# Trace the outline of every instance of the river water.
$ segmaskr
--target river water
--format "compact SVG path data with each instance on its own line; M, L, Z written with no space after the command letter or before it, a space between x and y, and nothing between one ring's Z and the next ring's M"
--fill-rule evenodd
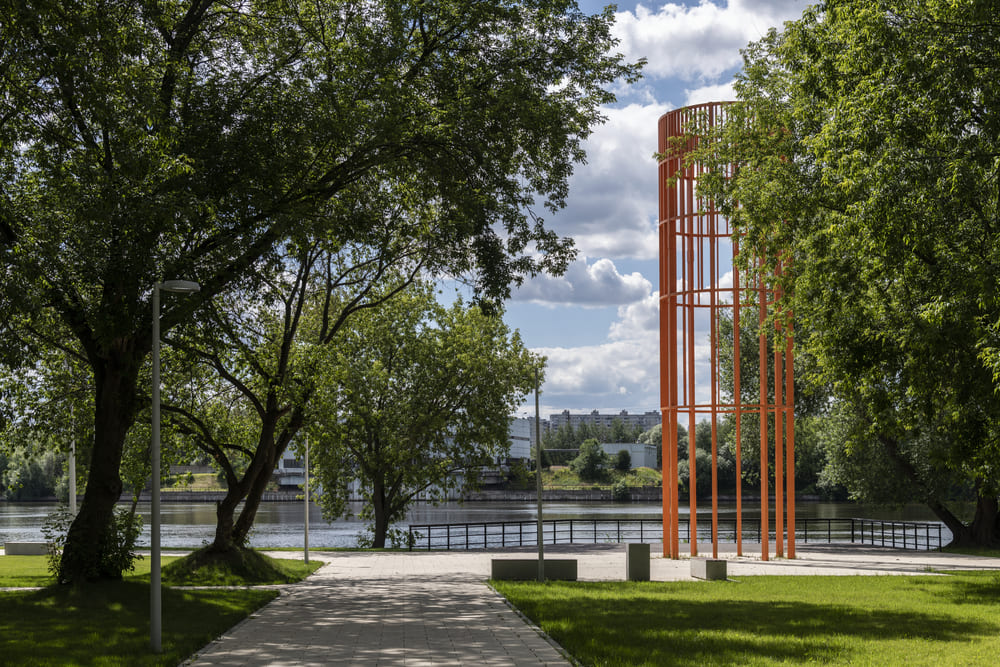
M535 503L501 502L466 502L437 505L419 504L413 506L401 528L414 524L472 523L491 521L523 521L536 519ZM162 503L161 543L165 547L198 547L211 541L215 525L215 505L211 503ZM304 508L302 502L266 502L261 504L250 543L256 547L302 547L304 531ZM846 503L800 502L796 506L797 518L863 518L905 521L937 521L925 506L916 505L894 508ZM658 519L661 515L661 503L550 502L543 507L544 519L590 519L599 518ZM48 514L58 509L56 504L0 502L0 541L43 541L42 526ZM356 547L358 535L365 531L365 523L356 518L326 522L315 504L310 509L309 544L313 547ZM143 532L138 546L149 546L149 504L140 504L139 509L143 517ZM747 499L744 503L744 519L759 518L759 505ZM720 519L736 516L735 503L719 505ZM699 507L698 522L710 521L710 515ZM351 504L355 515L361 510L361 504Z

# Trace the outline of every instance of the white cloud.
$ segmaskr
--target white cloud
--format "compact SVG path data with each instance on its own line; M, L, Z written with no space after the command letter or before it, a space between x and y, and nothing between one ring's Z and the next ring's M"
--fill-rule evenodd
M578 306L593 307L632 303L646 297L652 287L651 283L639 272L621 275L612 260L604 258L588 263L585 256L570 264L564 275L559 277L541 275L527 281L512 294L512 299L548 305L570 304Z
M646 340L651 336L658 339L659 327L659 292L653 292L640 301L618 307L618 320L611 324L608 337L611 340Z
M633 12L617 12L614 33L621 41L619 48L630 60L645 56L649 61L644 70L645 76L656 78L711 79L741 65L740 49L765 35L769 28L799 16L807 4L804 0L731 0L724 5L704 0L695 6L667 3L655 11L639 4Z
M585 255L621 258L651 259L657 256L657 224L658 220L657 165L653 157L657 149L657 124L659 117L671 109L671 105L663 103L630 104L620 109L604 109L609 121L597 128L585 144L589 163L577 167L570 181L569 206L551 219L551 227L560 235L573 237L579 250Z
M659 407L659 372L658 294L647 289L643 299L618 307L618 320L611 324L607 340L601 344L569 348L556 347L538 348L532 351L548 356L544 392L546 399L554 405L573 406L573 409L586 409L617 410L623 407L632 410L651 410Z
M685 90L685 98L684 105L686 106L711 102L735 100L736 96L732 82L720 84L704 86L694 89Z
M631 410L651 410L659 407L660 383L659 368L660 364L659 295L656 291L648 293L642 300L619 306L616 319L609 328L607 337L603 343L570 348L558 347L533 348L534 352L547 356L546 378L543 392L548 403L577 410L589 409L614 410L625 408ZM706 316L696 318L694 343L696 399L702 405L710 401L711 341ZM678 349L678 362L682 370L688 364ZM687 381L682 372L678 382L683 386ZM678 329L678 336L683 338L684 330Z

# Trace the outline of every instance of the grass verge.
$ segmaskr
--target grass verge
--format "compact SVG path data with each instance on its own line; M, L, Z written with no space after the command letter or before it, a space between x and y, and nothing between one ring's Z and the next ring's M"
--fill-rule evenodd
M165 588L162 594L162 654L151 654L149 642L149 585L135 581L124 581L75 587L53 587L31 592L0 592L0 662L13 665L136 665L176 665L276 596L273 590L209 590L187 591Z
M1000 549L992 548L960 547L949 547L951 546L943 548L945 552L952 553L975 556L984 557L1000 558Z
M584 665L769 665L806 662L894 665L994 664L1000 652L1000 572L977 572L935 576L820 576L798 577L755 576L727 582L583 583L492 582L495 588Z
M162 584L170 586L190 585L219 586L234 586L289 583L300 581L323 565L321 561L312 561L307 565L302 560L286 559L274 559L258 553L267 568L258 567L249 572L245 568L238 571L216 563L195 570L179 556L161 556ZM0 587L42 587L52 585L54 580L47 570L47 556L0 556ZM124 578L128 581L149 582L150 562L148 557L135 561L135 570ZM241 571L248 576L241 576Z
M313 561L307 564L299 560L271 558L252 549L235 549L222 555L213 554L206 549L201 549L183 558L176 559L162 569L163 582L168 585L233 586L290 583L299 582L321 566L323 562Z
M0 587L42 587L54 584L54 577L49 573L47 556L0 556ZM150 562L148 556L135 562L135 570L126 576L127 580L144 577L147 582L150 570ZM162 556L160 564L165 565L179 558L176 556Z

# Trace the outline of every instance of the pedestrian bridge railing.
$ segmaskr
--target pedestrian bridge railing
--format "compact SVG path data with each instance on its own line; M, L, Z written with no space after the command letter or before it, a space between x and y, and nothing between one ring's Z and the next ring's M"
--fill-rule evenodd
M799 543L847 543L915 550L940 550L943 545L944 527L939 523L850 518L805 518L796 520L796 536ZM533 520L409 525L408 537L409 549L456 550L537 546L537 522ZM543 521L543 544L571 544L641 542L655 543L662 542L662 523L660 519L634 519L602 518L598 519L552 519ZM737 526L735 518L720 518L718 525L718 540L724 543L736 543ZM742 521L743 541L760 543L761 539L760 519L747 518ZM697 539L700 544L710 544L712 540L711 521L703 519L697 522ZM690 544L691 534L689 519L681 517L679 527L681 540ZM775 540L775 533L771 529L768 539Z

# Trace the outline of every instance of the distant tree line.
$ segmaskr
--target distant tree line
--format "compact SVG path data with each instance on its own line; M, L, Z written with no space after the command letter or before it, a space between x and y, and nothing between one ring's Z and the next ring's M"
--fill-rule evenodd
M585 422L576 427L571 424L563 424L557 429L546 431L542 436L544 466L557 465L566 465L578 455L580 447L586 440L593 439L601 443L637 443L644 430L638 425L626 425L622 420L615 418L610 426L599 424L589 424Z

